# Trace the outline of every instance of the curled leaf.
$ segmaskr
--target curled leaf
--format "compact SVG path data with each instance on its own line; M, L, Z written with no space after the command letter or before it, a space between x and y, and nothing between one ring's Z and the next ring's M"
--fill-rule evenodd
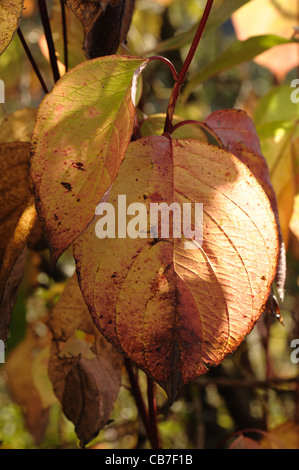
M96 329L93 323L81 294L75 274L68 283L59 301L51 313L50 320L50 326L53 333L53 337L49 365L49 373L53 386L54 392L61 403L65 414L75 425L75 429L82 447L93 439L107 422L114 405L119 390L121 378L122 358L105 340Z
M102 56L110 55L116 53L120 45L126 38L131 22L134 9L135 0L100 0L97 2L91 1L67 0L67 5L71 8L83 25L85 35L83 48L87 58L91 59Z
M218 364L242 342L260 316L262 307L268 298L277 267L278 239L275 217L266 194L248 168L231 153L196 140L169 140L162 136L143 138L130 144L124 160L107 200L115 210L115 238L113 238L114 225L107 222L110 235L99 239L99 230L103 225L103 220L97 217L73 244L81 290L98 329L118 350L130 358L165 389L171 401L175 398L178 388L206 372L208 368ZM151 203L163 203L169 204L203 203L203 244L188 234L178 238L161 236L161 219L157 228L158 238L148 232ZM124 228L123 222L129 214L135 214L132 207L127 214L119 201L119 195L126 197L126 205L139 202L145 207L139 214L139 230L137 220L127 219L128 226ZM196 225L192 215L192 231Z
M108 0L107 5L103 12L98 13L86 35L84 42L84 50L87 58L91 59L97 57L108 55L116 53L119 47L125 40L130 27L135 4L135 0Z

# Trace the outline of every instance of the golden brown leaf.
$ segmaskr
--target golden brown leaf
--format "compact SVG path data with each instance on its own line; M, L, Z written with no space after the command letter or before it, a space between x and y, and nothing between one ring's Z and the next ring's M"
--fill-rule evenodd
M81 289L92 316L102 334L121 352L130 358L166 390L172 402L179 386L189 382L219 363L241 343L260 316L261 308L268 298L276 270L278 251L278 238L275 218L268 199L260 185L246 166L230 153L205 143L193 140L169 140L162 136L143 138L130 144L124 161L107 200L117 209L118 195L125 195L127 205L141 201L149 212L151 203L203 203L203 243L190 242L193 249L186 248L185 243L189 238L148 238L140 238L117 238L118 222L116 216L116 238L97 238L95 230L100 219L96 218L73 245Z

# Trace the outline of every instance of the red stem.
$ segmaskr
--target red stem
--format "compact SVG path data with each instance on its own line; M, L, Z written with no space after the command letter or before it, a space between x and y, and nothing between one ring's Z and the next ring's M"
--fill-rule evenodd
M175 106L181 89L186 79L187 72L189 68L199 43L203 33L213 5L214 0L207 0L206 6L198 28L185 61L174 86L170 98L168 105L167 114L165 123L164 132L171 134L172 130L172 122Z
M170 60L162 56L152 56L148 59L148 63L149 62L153 60L159 60L165 63L169 68L171 70L174 81L177 81L178 79L178 74L174 66Z
M156 444L155 440L152 435L151 427L149 423L147 410L143 399L138 380L133 370L130 359L125 358L125 363L127 371L131 386L131 392L135 400L139 415L141 419L152 447L152 448L156 448Z

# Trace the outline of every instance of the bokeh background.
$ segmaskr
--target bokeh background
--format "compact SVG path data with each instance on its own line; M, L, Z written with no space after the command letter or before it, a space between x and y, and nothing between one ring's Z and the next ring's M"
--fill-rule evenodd
M270 170L272 183L276 192L282 229L287 249L287 277L284 302L281 306L282 323L274 314L264 313L254 329L235 353L217 367L182 390L170 409L163 391L157 388L158 420L163 448L189 448L254 447L255 443L270 448L299 448L299 367L291 341L299 337L299 199L297 195L299 179L299 104L291 101L291 83L299 77L299 46L295 44L278 46L261 55L253 47L248 57L242 49L234 66L222 54L237 41L260 35L273 34L289 39L298 32L299 4L298 0L251 0L218 26L208 29L201 42L190 69L189 80L210 64L218 64L204 82L195 81L191 87L185 88L176 108L176 115L185 119L202 120L213 111L226 108L244 109L254 120ZM47 325L47 316L58 300L67 280L75 270L71 252L64 253L53 273L47 250L31 252L14 310L6 353L6 364L0 366L0 448L77 448L78 442L73 425L64 416L60 405L53 394L47 371L47 364L51 334ZM126 45L120 48L120 53L147 56L159 54L169 58L179 71L189 49L193 29L200 19L206 2L199 0L136 0L136 9ZM0 58L0 77L5 83L6 103L0 105L0 122L4 126L8 116L19 112L16 126L25 126L23 108L37 108L44 94L17 35ZM90 446L98 448L131 448L149 446L139 424L136 408L128 389L128 382L124 373L122 386L110 421ZM143 73L142 90L138 111L140 117L165 113L173 82L168 68L161 61L151 62ZM26 0L20 27L49 89L54 85L48 59L47 49L36 0ZM76 18L68 14L69 44L69 67L85 60L82 48L83 30ZM60 60L60 71L64 74L60 1L47 1L55 44ZM145 375L140 371L140 383L145 392L146 386ZM156 119L153 124L156 133L162 119Z

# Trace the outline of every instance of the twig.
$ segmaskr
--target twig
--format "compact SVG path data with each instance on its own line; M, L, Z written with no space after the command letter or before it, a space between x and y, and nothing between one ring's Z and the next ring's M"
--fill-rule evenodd
M203 386L211 384L221 387L229 387L252 388L273 388L273 386L282 386L294 384L299 384L299 376L291 378L283 379L278 378L265 380L249 379L245 379L223 378L216 378L202 377L197 380L197 383Z
M39 80L45 94L47 94L48 90L38 67L33 57L24 37L20 28L18 28L17 31L20 40L27 56L35 72L37 77Z
M45 0L38 0L39 5L39 9L42 22L47 43L49 52L49 56L54 80L56 82L60 79L60 75L58 67L56 53L52 35L51 27L50 25L47 7Z
M187 72L189 68L199 43L206 25L214 0L208 0L202 17L198 28L185 61L176 81L172 91L168 105L167 114L165 123L164 132L171 134L172 128L172 122L175 106L181 89L186 79Z
M125 363L127 371L131 386L131 392L135 400L139 415L143 424L149 440L151 444L152 448L155 448L156 443L153 438L150 425L149 426L148 415L144 402L139 385L138 381L132 367L130 360L126 358Z
M153 438L154 445L153 449L160 449L159 437L157 425L157 416L155 396L155 384L151 378L147 377L147 386L148 408L149 406L148 413L149 425L151 429L151 434Z
M61 8L62 23L63 35L64 58L65 71L67 72L68 70L68 57L67 38L67 29L66 16L64 0L60 0Z

